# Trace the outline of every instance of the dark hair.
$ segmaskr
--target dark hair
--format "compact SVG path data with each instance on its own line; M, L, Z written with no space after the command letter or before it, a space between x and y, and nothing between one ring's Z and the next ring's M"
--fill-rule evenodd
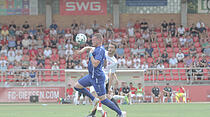
M116 44L113 42L109 43L112 45L114 45L115 49L117 48L117 44Z
M133 84L131 81L130 84Z

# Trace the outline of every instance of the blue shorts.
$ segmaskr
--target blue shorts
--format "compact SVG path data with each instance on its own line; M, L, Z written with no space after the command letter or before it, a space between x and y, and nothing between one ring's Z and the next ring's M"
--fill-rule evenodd
M103 76L100 78L92 78L89 74L87 75L82 78L78 80L79 84L80 84L84 87L93 86L98 96L101 96L106 94L105 83L105 76Z

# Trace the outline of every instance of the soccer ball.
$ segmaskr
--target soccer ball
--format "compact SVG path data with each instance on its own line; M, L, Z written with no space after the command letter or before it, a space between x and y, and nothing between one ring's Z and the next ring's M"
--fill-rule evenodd
M86 35L81 33L77 34L76 38L76 42L79 44L83 44L86 43L87 39Z

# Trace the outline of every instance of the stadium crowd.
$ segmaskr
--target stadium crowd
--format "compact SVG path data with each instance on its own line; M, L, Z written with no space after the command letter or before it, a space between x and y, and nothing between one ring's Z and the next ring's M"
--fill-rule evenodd
M42 25L32 26L31 27L30 22L26 21L22 26L17 26L13 21L9 24L2 24L0 27L0 69L3 74L6 70L13 69L27 69L31 70L40 69L51 69L55 70L60 69L83 69L87 68L87 53L83 53L82 55L75 55L74 51L87 45L92 46L91 38L94 33L99 32L104 36L104 45L107 49L108 42L115 42L118 46L116 52L116 56L118 60L118 68L131 68L138 69L159 68L156 74L162 74L163 72L161 68L206 67L210 66L209 55L210 57L210 28L206 27L204 23L200 21L188 27L178 26L172 19L169 21L163 21L160 25L155 27L153 24L149 24L144 18L142 21L136 20L135 22L129 21L126 27L116 29L110 20L107 21L106 25L99 25L96 20L91 24L78 23L75 19L69 27L64 29L56 24L56 22L52 23L49 28ZM80 45L75 42L75 38L78 33L83 33L87 35L88 39L85 45ZM151 74L151 71L147 70L146 74ZM198 72L192 72L195 74ZM27 74L21 74L26 76Z

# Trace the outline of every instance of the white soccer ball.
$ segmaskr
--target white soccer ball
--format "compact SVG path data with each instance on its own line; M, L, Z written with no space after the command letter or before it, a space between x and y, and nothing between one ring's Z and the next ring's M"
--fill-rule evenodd
M79 44L83 44L86 43L87 39L86 35L81 33L77 34L76 38L76 42Z

